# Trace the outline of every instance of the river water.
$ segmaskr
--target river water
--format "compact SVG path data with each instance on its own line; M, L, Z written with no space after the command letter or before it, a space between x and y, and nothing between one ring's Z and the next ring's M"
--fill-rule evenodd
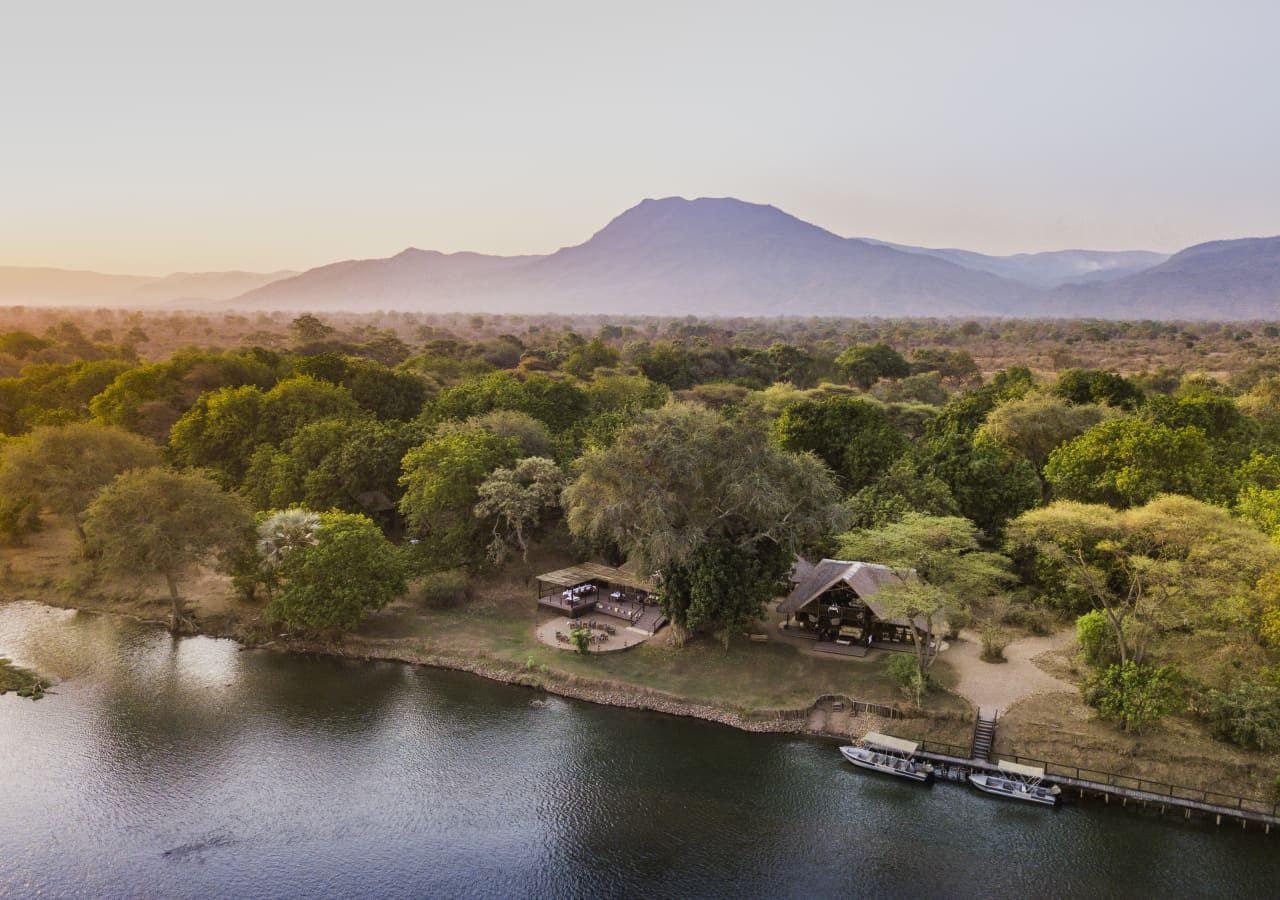
M457 673L240 650L234 642L204 638L176 640L154 627L29 604L0 604L0 653L63 681L41 702L0 696L0 897L636 897L817 897L1274 896L1280 893L1280 837L1181 824L1088 804L1055 810L1019 807L957 786L900 784L843 765L832 742L749 734L695 721L563 701Z

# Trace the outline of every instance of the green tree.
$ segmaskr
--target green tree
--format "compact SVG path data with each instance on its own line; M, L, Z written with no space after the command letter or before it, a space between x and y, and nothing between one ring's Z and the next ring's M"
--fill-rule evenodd
M94 496L122 472L158 465L161 455L156 447L138 436L117 428L90 423L74 423L61 426L43 426L0 446L0 496L11 499L17 506L20 498L27 498L34 504L69 517L83 548L85 539L81 518Z
M127 574L155 574L165 578L172 606L172 627L176 630L189 625L177 581L188 568L210 560L216 552L229 550L245 539L252 529L252 516L241 497L223 492L214 481L202 474L178 472L160 468L135 469L120 475L98 494L86 513L84 529L89 547L106 569Z
M911 367L904 357L886 343L850 347L836 357L835 364L849 381L865 390L883 378L893 379L906 377L911 374Z
M597 368L611 368L618 365L621 357L618 351L607 345L597 337L589 342L580 345L571 350L561 367L562 370L584 380L589 379Z
M331 512L322 514L312 542L299 544L283 555L276 569L281 585L268 607L268 617L294 628L323 632L339 632L353 630L372 612L381 609L406 591L405 569L400 555L375 524L365 516Z
M496 563L502 562L509 546L514 545L527 560L528 537L539 525L545 515L559 506L559 498L564 485L564 474L552 460L540 457L527 457L511 468L500 468L493 471L478 488L479 501L475 508L475 516L492 521L493 541L490 546L490 558Z
M277 448L261 444L253 454L242 484L243 491L257 509L280 508L298 504L313 509L337 509L358 513L365 509L364 498L376 494L393 504L400 496L401 461L410 448L419 442L419 430L412 424L361 419L324 419L304 426Z
M882 527L852 531L838 538L841 558L884 564L900 572L899 583L885 586L877 596L895 616L917 623L911 630L919 670L923 679L936 657L934 638L939 621L952 609L969 609L972 601L992 598L1013 581L1007 557L980 549L981 532L968 520L956 517L940 517L909 513L897 522Z
M979 435L990 438L1025 457L1041 474L1053 450L1078 436L1108 417L1108 408L1094 404L1072 404L1053 394L1032 393L1019 398L1007 400L993 409L979 430ZM1048 483L1044 482L1043 491L1047 500Z
M512 466L520 456L516 441L483 431L437 434L404 456L401 482L405 491L399 505L411 531L421 537L425 551L436 568L444 569L474 563L481 557L484 544L479 520L474 516L474 509L480 499L479 488L495 469Z
M616 546L648 572L661 573L660 602L681 636L695 629L720 627L724 636L764 611L760 598L781 591L794 553L829 533L841 519L834 482L824 466L813 457L792 455L771 446L762 430L746 422L731 422L704 407L677 403L644 413L606 449L588 451L581 460L578 477L566 490L564 499L570 531L600 546ZM733 597L723 593L725 559L740 563L749 585L737 580Z
M1224 499L1229 489L1214 462L1210 447L1201 430L1190 426L1175 429L1138 418L1104 421L1051 452L1044 474L1057 498L1092 503L1104 503L1119 507L1141 505L1164 493L1177 493L1201 499Z
M218 353L196 350L180 350L166 361L131 368L121 374L90 401L90 410L96 419L143 435L163 444L168 440L170 430L176 421L189 410L200 396L222 388L252 386L266 391L277 382L278 358L266 352Z
M879 404L855 398L836 397L822 400L802 400L787 407L773 425L772 438L781 448L794 452L812 452L825 462L839 478L842 485L850 492L860 490L888 469L907 447L906 438L893 426L889 417Z
M1248 626L1248 614L1259 577L1280 564L1280 550L1254 529L1222 509L1186 497L1170 495L1128 510L1064 501L1025 513L1008 527L1007 540L1014 552L1030 547L1055 565L1067 588L1085 597L1105 617L1121 662L1144 663L1154 642L1179 628Z
M1241 680L1225 690L1211 689L1206 691L1201 701L1214 736L1219 739L1265 752L1280 750L1280 684Z
M296 344L303 345L323 341L335 333L335 329L312 314L304 314L294 319L290 324L289 329Z
M1040 480L1033 465L1025 458L992 439L981 434L971 437L960 431L950 431L917 443L912 450L915 468L936 478L946 485L964 517L974 521L987 535L998 536L1007 521L1040 501L1042 492Z
M1129 410L1135 409L1143 402L1144 396L1140 388L1132 382L1116 373L1097 370L1077 369L1068 369L1061 372L1052 392L1073 404L1094 404L1101 403L1114 407Z
M1154 667L1127 661L1095 673L1086 680L1082 692L1087 703L1097 708L1103 718L1117 722L1125 732L1143 732L1175 709L1180 696L1179 680L1175 671L1167 666Z
M856 493L848 502L852 528L879 527L899 521L908 513L914 512L932 516L960 516L960 509L947 484L934 475L921 471L913 460L904 458L895 463L882 477Z

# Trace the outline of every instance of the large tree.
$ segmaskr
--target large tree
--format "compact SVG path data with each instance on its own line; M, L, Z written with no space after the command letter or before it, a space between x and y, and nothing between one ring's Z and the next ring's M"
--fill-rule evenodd
M75 423L61 426L40 426L28 434L5 443L0 451L0 494L8 498L31 498L36 504L69 517L83 546L85 539L81 516L97 493L122 472L158 465L160 458L159 449L144 439L120 428L89 423Z
M910 512L895 523L848 533L839 538L841 558L880 563L901 572L898 583L885 586L877 596L896 616L916 622L919 627L910 629L916 650L919 673L925 677L935 658L934 637L935 622L953 610L969 610L973 602L992 598L1013 581L1007 557L981 549L981 532L967 519L951 516L931 516Z
M637 422L622 430L609 449L589 451L581 460L578 478L564 492L570 531L597 544L617 546L646 571L661 574L660 602L681 635L704 627L721 629L725 635L763 613L763 600L781 590L794 553L834 530L840 518L835 485L828 471L814 456L789 454L769 444L763 429L747 422L732 422L698 405L676 403L642 414Z
M1054 567L1066 588L1088 598L1092 606L1104 615L1122 662L1143 663L1153 643L1175 629L1196 625L1216 628L1248 624L1257 582L1262 575L1280 563L1280 550L1261 533L1221 508L1186 497L1168 495L1132 509L1116 510L1106 506L1062 501L1026 513L1009 525L1007 538L1011 549L1032 549Z
M135 469L119 476L99 494L88 509L84 526L89 546L105 568L126 574L154 574L165 578L172 606L172 625L177 630L188 622L177 580L193 565L210 560L217 552L231 550L252 536L252 517L246 503L238 496L224 492L213 480L197 472L177 472L162 468Z
M1032 393L1021 397L1008 400L995 407L988 416L977 434L994 440L1020 454L1035 466L1037 473L1042 473L1052 451L1067 441L1073 439L1109 416L1109 408L1095 404L1073 404L1056 395L1047 393ZM1047 500L1049 490L1048 483L1042 480L1042 491Z
M347 631L359 625L369 613L384 607L406 591L405 569L400 555L371 520L361 515L333 512L321 514L318 527L307 541L298 543L282 555L274 572L282 585L268 606L268 617L293 627L315 631Z
M405 454L401 481L405 492L398 505L412 533L419 537L432 565L438 568L449 568L480 561L485 544L481 522L474 516L474 508L480 499L479 488L495 469L512 466L521 455L516 441L480 429L472 431L451 431L432 437Z
M529 535L537 528L547 513L557 508L564 483L564 474L552 460L541 457L527 457L511 468L500 468L493 471L479 487L475 514L479 519L492 521L493 539L488 553L494 562L500 562L505 558L508 547L513 545L527 558Z
M911 368L906 359L889 345L882 343L851 347L836 357L835 364L850 381L865 390L869 388L882 378L902 378L911 374Z
M772 426L772 438L784 449L795 452L812 452L825 462L839 478L842 485L849 492L859 491L888 469L907 447L906 438L895 427L882 405L858 398L834 397L820 400L802 400L787 407Z
M1163 493L1177 493L1204 499L1225 499L1230 496L1229 484L1214 461L1210 446L1201 429L1191 426L1173 428L1141 418L1128 418L1102 422L1052 452L1043 473L1056 498L1123 507L1140 505Z

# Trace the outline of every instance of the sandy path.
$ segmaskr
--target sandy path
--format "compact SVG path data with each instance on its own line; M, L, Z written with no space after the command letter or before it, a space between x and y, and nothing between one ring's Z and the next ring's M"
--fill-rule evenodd
M954 689L981 710L1006 710L1018 701L1032 695L1064 691L1075 692L1075 686L1052 675L1038 667L1032 660L1043 653L1069 646L1074 639L1073 629L1065 629L1050 636L1021 638L1010 643L1005 650L1007 662L1000 664L985 663L980 658L981 640L977 632L962 631L960 639L951 642L950 648L941 658L951 666L957 677Z

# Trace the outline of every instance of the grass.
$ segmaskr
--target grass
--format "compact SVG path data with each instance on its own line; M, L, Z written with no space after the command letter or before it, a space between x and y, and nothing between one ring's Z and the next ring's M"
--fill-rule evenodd
M630 650L586 656L546 646L533 635L542 614L537 612L532 589L526 586L495 598L492 584L479 592L484 599L476 605L448 610L421 609L404 603L371 620L361 634L380 639L414 638L433 652L484 658L511 665L656 690L689 700L755 711L809 706L820 694L835 693L886 704L905 700L895 683L885 672L885 658L862 660L818 657L780 639L759 644L737 634L726 645L706 637L695 638L679 649L670 645L664 633ZM946 710L967 708L964 702L948 693L934 694L927 706Z
M12 690L16 692L20 697L26 697L37 700L42 698L50 685L34 673L14 665L6 658L0 658L0 696Z

